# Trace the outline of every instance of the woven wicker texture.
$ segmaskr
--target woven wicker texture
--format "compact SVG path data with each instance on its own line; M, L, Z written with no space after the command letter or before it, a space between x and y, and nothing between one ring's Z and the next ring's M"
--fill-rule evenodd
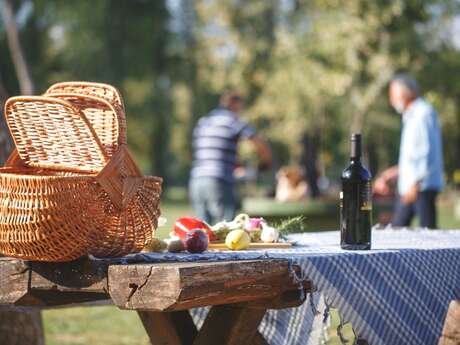
M126 144L126 126L119 127L120 122L125 123L123 112L120 107L114 108L112 104L105 100L97 97L85 95L78 95L62 93L57 93L52 95L52 97L64 100L70 103L82 112L90 123L102 145L106 154L110 157L114 154L120 145Z
M153 177L141 177L142 184L126 207L120 210L112 202L106 191L90 176L65 176L61 173L54 175L36 170L1 168L0 173L0 251L6 255L30 260L47 261L69 261L90 253L97 256L119 256L139 251L152 240L160 213L158 205L161 191L161 179Z
M100 142L89 123L80 111L67 102L49 97L36 96L32 97L12 97L5 103L5 117L20 157L29 166L60 170L90 172L98 172L106 165L107 158Z
M109 99L80 94L55 93L53 97L17 97L9 100L4 109L18 152L12 154L5 167L0 169L0 251L6 255L30 260L49 261L69 261L87 254L99 256L119 256L139 251L152 240L160 213L159 204L162 179L157 177L142 177L126 146L126 127L120 128L119 123L126 123L122 104L115 108ZM103 84L95 84L108 90L117 90Z
M98 134L102 142L105 144L104 137L109 137L109 133L119 131L119 136L118 140L120 144L126 143L126 122L124 112L124 104L120 92L115 88L107 84L86 82L65 82L52 85L46 92L45 95L56 97L65 97L66 94L86 96L93 96L93 99L102 99L111 104L111 110L115 113L117 124L114 117L111 123L112 116L109 116L107 107L103 105L91 104L84 105L84 100L74 100L80 103L78 105L84 112ZM100 131L101 127L109 132L101 135ZM116 124L117 129L109 127ZM103 112L103 114L98 113L97 109Z
M115 106L120 106L124 112L124 105L122 97L119 91L114 87L110 85L101 83L86 82L82 81L78 81L76 82L67 82L57 83L51 86L45 93L45 95L51 95L57 93L67 93L85 95L94 96L105 99Z

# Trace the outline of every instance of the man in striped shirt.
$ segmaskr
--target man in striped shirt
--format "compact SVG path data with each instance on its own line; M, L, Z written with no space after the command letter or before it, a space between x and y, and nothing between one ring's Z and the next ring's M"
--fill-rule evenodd
M190 178L190 195L195 212L199 218L211 224L224 220L232 220L236 210L235 182L233 174L236 165L237 147L239 139L248 139L253 143L260 157L260 166L267 168L271 166L271 152L266 142L256 135L255 131L247 122L240 118L238 114L243 108L244 100L240 94L229 90L223 94L220 100L220 106L199 120L193 131L193 141L192 145L193 155L193 160Z

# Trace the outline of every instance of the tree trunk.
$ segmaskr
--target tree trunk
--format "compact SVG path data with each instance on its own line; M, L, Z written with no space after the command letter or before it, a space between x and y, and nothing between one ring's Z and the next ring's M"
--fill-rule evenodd
M9 310L0 312L0 334L1 344L16 345L44 345L45 343L41 315L39 311L13 311Z
M3 108L5 102L8 97L8 93L5 86L3 82L2 76L0 73L0 164L2 165L6 160L11 152L13 148L13 143L7 127L5 119L2 113Z
M308 133L306 132L303 137L302 140L303 153L301 159L301 163L305 170L305 177L307 181L309 188L309 194L312 198L316 198L320 195L320 191L318 185L318 159L320 144L320 133L319 129L315 129Z
M43 345L45 344L41 313L38 311L28 312L22 311L0 310L0 344L17 345ZM2 113L3 105L7 98L8 94L0 74L0 165L2 165L12 150L13 145ZM5 4L0 0L0 5Z
M11 0L0 0L1 15L6 31L8 44L13 63L15 68L21 91L22 94L29 95L34 93L34 87L20 42L19 35L14 14Z

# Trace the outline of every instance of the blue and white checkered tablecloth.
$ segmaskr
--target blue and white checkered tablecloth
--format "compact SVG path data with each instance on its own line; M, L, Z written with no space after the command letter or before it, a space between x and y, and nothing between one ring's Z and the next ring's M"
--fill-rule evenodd
M358 337L365 339L372 345L426 345L437 344L442 328L449 302L460 297L460 230L395 230L373 230L371 251L344 251L339 248L339 232L293 234L289 237L299 244L291 249L280 249L263 252L257 251L210 253L195 255L150 254L130 257L127 261L171 261L251 259L263 257L289 259L301 266L303 275L312 281L317 291L311 294L303 305L297 308L268 311L259 329L271 345L290 345L317 344L321 341L325 304L338 309L343 322L351 322ZM207 310L203 308L192 313L198 326L203 322Z

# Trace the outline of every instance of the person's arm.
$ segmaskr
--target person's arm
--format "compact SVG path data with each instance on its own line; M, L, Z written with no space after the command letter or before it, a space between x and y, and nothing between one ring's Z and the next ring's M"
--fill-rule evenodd
M268 169L271 167L272 163L272 153L270 147L266 141L260 137L256 135L253 136L248 139L253 143L260 158L260 163L259 165L261 169Z
M375 179L373 188L375 193L381 194L383 196L389 195L391 191L390 190L390 184L397 179L399 173L399 169L398 165L395 165L383 171L380 175L380 176Z
M269 169L272 164L272 153L269 145L264 139L257 135L255 129L251 126L249 126L247 122L243 120L239 120L239 126L237 133L238 137L249 140L255 148L259 157L260 157L259 168L261 170Z
M393 180L396 180L398 176L399 172L399 168L398 164L387 169L382 172L381 176L387 183Z
M415 182L405 194L401 196L401 201L405 204L409 204L414 203L417 199L418 192L420 188L420 182Z

